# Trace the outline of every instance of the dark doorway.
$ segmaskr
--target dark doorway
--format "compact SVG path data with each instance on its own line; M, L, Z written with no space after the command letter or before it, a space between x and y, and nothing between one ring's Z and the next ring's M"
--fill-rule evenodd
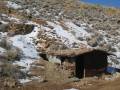
M84 76L84 68L85 70L84 63L84 57L82 56L78 57L80 56L77 56L75 61L76 71L75 69L75 74L77 78L83 78Z

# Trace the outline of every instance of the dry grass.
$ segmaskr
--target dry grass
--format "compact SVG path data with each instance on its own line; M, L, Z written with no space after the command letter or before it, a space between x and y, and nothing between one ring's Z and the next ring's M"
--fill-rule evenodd
M8 8L6 5L6 2L3 2L8 0L3 0L1 1L0 2L0 13L2 13L6 14L10 16L13 16L19 19L29 19L29 15L25 14L27 13L23 13L17 12L19 11L12 8Z
M46 25L47 24L46 20L33 18L32 21L33 21L41 25Z
M2 67L1 65L2 70L1 75L1 77L9 77L14 78L15 72L17 69L15 66L10 63L6 61Z
M47 64L46 62L45 69L45 81L46 79L49 83L49 81L54 83L57 84L62 84L66 82L67 82L67 81L69 74L68 72L62 69L59 69L61 68L53 63L48 62Z
M105 11L106 14L110 16L113 15L115 15L120 14L120 10L112 8L106 8Z
M74 10L78 7L76 4L76 0L65 0L64 3L64 11L66 12Z
M0 12L2 13L6 13L6 14L10 13L10 10L7 6L6 8L6 3L2 1L0 1Z
M65 62L64 64L65 66L64 67L58 64L57 64L43 60L38 61L40 62L36 62L34 63L36 67L31 68L31 74L29 75L40 76L44 79L42 80L49 82L47 83L52 82L54 84L64 84L70 82L71 82L69 78L71 77L69 76L73 76L70 74L72 74L68 64L65 65ZM44 67L45 68L38 67L36 66L40 66L39 65Z
M11 50L7 50L6 55L7 60L9 61L13 61L18 60L20 59L20 55L21 53L19 49L9 49Z
M88 5L84 4L80 4L79 8L82 9L88 9L90 7Z
M11 42L10 42L6 39L9 39L7 37L2 39L1 39L0 43L0 47L4 48L8 50L11 48Z
M13 23L11 22L8 27L8 31L7 29L8 35L15 35L20 34L24 35L32 32L32 31L34 27L34 25L24 24L19 24Z

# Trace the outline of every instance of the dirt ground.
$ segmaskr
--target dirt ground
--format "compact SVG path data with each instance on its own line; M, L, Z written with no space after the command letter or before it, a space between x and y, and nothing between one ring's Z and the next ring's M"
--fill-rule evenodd
M88 88L83 88L79 90L120 90L120 78L115 79L117 80L111 81L104 81L100 83L96 83L96 84Z
M61 78L64 76L61 74L62 76L58 77L55 77L55 75L59 75L57 74L59 73L54 70L55 71L51 71L50 67L51 68L53 69L54 68L53 65L54 67L53 63L52 65L49 63L45 61L40 60L40 62L36 62L35 64L37 64L34 66L40 66L38 65L43 66L47 63L47 68L49 64L50 65L49 69L46 71L49 71L49 73L47 73L47 76L49 76L49 81L45 82L43 82L33 81L25 84L21 86L14 87L14 88L5 87L2 85L2 81L0 84L0 90L62 90L66 89L75 88L79 90L120 90L120 74L117 75L119 75L117 79L116 77L114 80L104 80L104 78L91 77L83 79L77 82L69 82L65 83L66 79L64 80L63 79L61 83L60 80L64 78ZM34 68L30 70L33 71L32 74L38 76L45 76L45 74L44 70L46 70L46 68L37 67L34 67ZM53 82L56 80L58 82ZM50 73L52 73L52 77L51 75ZM103 77L106 76L105 74Z
M41 83L32 83L30 84L29 82L29 84L19 88L1 88L0 90L62 90L72 88L76 88L80 90L120 90L120 78L115 79L117 80L111 81L103 81L99 80L101 81L96 81L93 83L91 84L93 85L84 86L82 87L78 85L78 86L75 85L81 83L79 82L72 83L62 84L64 85L60 84L62 85L58 84L60 85L51 82Z
M45 82L39 82L39 80L30 82L20 86L16 86L12 88L8 87L5 87L2 83L2 81L0 81L0 90L61 90L75 88L79 90L120 90L120 74L115 74L119 77L112 80L104 80L106 76L111 79L110 77L111 75L108 77L108 75L104 75L99 78L97 77L90 77L79 80L81 81L76 82L70 81L67 79L66 78L66 72L67 74L66 70L64 75L64 72L62 75L62 72L57 72L60 70L56 69L56 65L53 64L43 60L39 60L41 61L38 61L34 63L33 64L34 67L31 68L31 74L35 76L40 76L45 77L47 81ZM44 67L41 67L42 66Z

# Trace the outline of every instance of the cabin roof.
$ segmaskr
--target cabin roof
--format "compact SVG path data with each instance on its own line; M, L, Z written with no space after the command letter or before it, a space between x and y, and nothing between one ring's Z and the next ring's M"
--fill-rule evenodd
M95 49L90 48L86 48L82 47L84 48L71 49L59 50L54 50L45 52L49 55L58 56L60 56L71 57L76 56L89 52L93 51Z

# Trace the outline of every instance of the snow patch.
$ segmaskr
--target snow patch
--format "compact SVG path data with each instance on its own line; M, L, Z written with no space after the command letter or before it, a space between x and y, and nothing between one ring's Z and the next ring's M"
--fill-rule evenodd
M35 27L33 31L29 34L25 35L17 35L13 37L10 38L10 39L12 42L13 46L18 47L21 51L22 49L23 55L23 56L20 61L17 61L13 63L16 64L20 66L24 67L26 68L22 70L28 71L29 70L31 65L35 60L39 59L39 56L34 43L34 40L37 36L39 29L40 28Z
M21 69L23 71L29 71L30 68L32 63L35 62L35 59L27 58L21 58L20 61L16 61L12 64L17 65L18 65L25 68Z
M13 37L11 37L11 41L14 43L12 44L22 50L25 57L34 58L38 58L39 56L38 57L38 52L37 52L35 47L34 40L37 36L39 28L35 27L33 31L29 34L25 35L17 35Z
M23 21L19 19L14 16L9 16L5 14L1 14L1 16L7 20L8 22L6 22L2 20L0 22L2 22L4 24L9 24L9 21L11 22L12 20L12 22L21 23Z
M9 20L12 21L19 23L21 23L20 19L13 17L8 17Z
M4 48L0 47L0 55L5 53L6 51Z
M17 47L23 51L23 55L26 57L33 58L37 58L38 57L37 52L33 43L32 44L32 39L27 37L28 36L18 35L11 38L11 39L13 43L13 46Z
M70 89L63 89L66 90L80 90L78 89L72 88Z
M49 56L48 58L50 62L55 63L59 63L60 65L61 61L59 58L58 58L54 56Z
M30 80L34 80L39 82L43 82L45 80L40 76L32 76L34 77L30 78Z
M72 47L74 43L81 44L85 44L86 46L87 42L85 41L81 41L76 38L71 32L71 31L64 30L59 24L56 24L51 22L47 22L49 26L52 26L53 28L53 30L52 29L50 34L50 29L51 28L46 28L47 30L45 31L49 31L47 34L51 36L52 37L53 36L53 31L54 33L56 36L56 38L60 38L58 39L62 40L63 43L67 46L71 48L72 48ZM76 29L78 29L77 26ZM52 35L51 35L51 34L52 34Z
M1 39L7 36L7 33L6 32L2 33L4 32L0 32L0 39Z
M18 81L22 84L28 83L29 82L33 80L28 79L19 79Z
M7 1L7 7L10 8L17 9L21 9L22 7L22 6L15 3L16 2Z
M32 76L34 77L23 79L19 79L18 81L22 84L28 83L34 80L40 82L42 82L44 80L40 77L42 76Z
M84 30L87 28L82 26L80 27L71 22L65 22L65 24L69 29L70 31L74 32L76 38L81 38L86 39L86 37L90 37L91 35L86 31Z
M2 24L7 24L9 23L1 20L0 21Z
M120 59L120 52L116 52L114 53L117 57L118 58Z

